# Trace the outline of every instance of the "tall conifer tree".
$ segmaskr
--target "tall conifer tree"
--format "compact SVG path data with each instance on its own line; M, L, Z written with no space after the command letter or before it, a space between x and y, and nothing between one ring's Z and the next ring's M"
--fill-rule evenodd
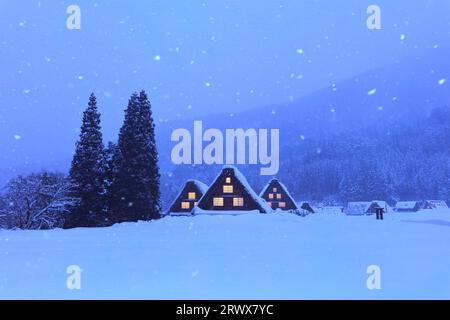
M98 226L102 219L101 216L103 198L102 195L104 189L102 178L103 174L102 163L103 146L100 122L100 114L97 108L97 103L95 95L91 94L87 108L84 113L79 140L76 145L76 150L72 162L70 173L71 181L73 185L72 192L72 196L79 199L79 203L72 211L65 223L65 227L69 228L76 227L89 227Z
M118 217L119 221L128 221L149 220L159 218L161 209L160 200L160 176L158 164L158 157L155 139L155 127L152 115L151 105L145 92L143 90L140 94L134 93L129 100L128 106L125 112L125 119L119 135L117 158L117 170L111 188L113 199L113 209Z

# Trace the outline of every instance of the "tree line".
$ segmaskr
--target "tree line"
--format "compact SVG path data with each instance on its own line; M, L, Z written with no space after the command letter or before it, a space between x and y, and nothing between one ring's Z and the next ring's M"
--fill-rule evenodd
M155 128L150 101L144 90L139 93L133 93L125 111L125 118L119 134L117 143L110 142L104 146L101 128L101 116L97 106L97 100L94 94L90 96L88 105L83 114L82 123L69 174L46 172L18 177L10 180L0 198L0 228L38 229L92 227L102 227L124 222L148 221L159 218L161 213L160 186L160 174L155 135Z

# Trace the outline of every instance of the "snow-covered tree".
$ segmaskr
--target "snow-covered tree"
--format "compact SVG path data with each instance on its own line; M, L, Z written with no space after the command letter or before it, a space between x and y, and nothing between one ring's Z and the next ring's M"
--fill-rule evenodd
M102 159L104 146L103 146L100 122L100 114L98 111L96 98L94 94L91 94L87 108L84 113L79 140L76 145L76 150L73 159L70 171L70 177L73 185L72 196L81 200L79 204L75 207L66 222L65 228L81 227L82 226L87 227L96 226L104 220L102 216L103 200L103 176Z
M62 174L44 172L39 174L34 174L27 176L20 176L12 180L7 184L5 193L2 197L0 209L0 216L3 216L4 227L10 228L29 229L50 229L59 227L63 227L64 222L71 208L77 205L78 199L71 197L70 194L71 185L69 180Z

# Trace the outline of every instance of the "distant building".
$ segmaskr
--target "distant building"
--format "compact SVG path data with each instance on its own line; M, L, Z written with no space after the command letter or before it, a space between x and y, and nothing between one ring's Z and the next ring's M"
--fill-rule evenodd
M376 214L376 210L381 207L384 211L384 213L388 213L393 210L392 209L387 203L386 201L378 200L373 200L367 209L366 213L369 214Z
M299 202L299 206L301 210L304 210L310 213L315 213L315 211L312 206L311 206L309 202L303 201L304 202Z
M271 207L263 199L259 197L251 187L242 173L236 168L232 166L225 166L200 200L196 208L194 208L194 213L201 213L201 211L226 211L231 212L258 211L261 213L268 213L272 211Z
M387 203L386 201L376 200L375 201L367 202L349 202L345 208L344 207L344 212L348 215L371 215L376 213L376 208L380 208L384 209L384 212L387 213L391 211L392 209Z
M395 205L394 210L397 212L416 212L420 210L421 208L421 203L417 201L400 201Z
M285 185L281 183L278 179L272 179L263 189L260 194L260 197L264 199L267 203L273 210L277 210L277 209L285 211L292 210L297 210L299 209L295 201L287 189Z
M366 215L366 213L368 209L371 204L371 202L348 202L346 207L344 209L344 213L348 215Z
M175 200L170 208L169 213L171 215L183 215L190 214L192 210L198 203L201 197L206 193L208 186L200 181L194 180L188 180L181 191Z
M442 200L428 200L424 201L424 208L422 209L447 209L449 208L446 202Z

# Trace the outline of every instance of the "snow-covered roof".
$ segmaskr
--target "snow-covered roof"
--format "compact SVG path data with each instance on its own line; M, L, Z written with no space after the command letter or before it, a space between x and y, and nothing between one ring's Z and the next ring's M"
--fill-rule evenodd
M349 215L365 215L372 202L350 202L347 205L346 209L345 207L345 213Z
M277 182L281 187L285 193L288 198L296 205L297 205L297 203L291 195L286 186L277 179L273 179L269 181L262 190L259 196L262 197L263 197L264 194L268 189L272 183Z
M382 208L387 209L391 209L390 205L385 201L381 200L375 200L371 202L374 203L375 203Z
M267 203L265 200L258 196L248 182L244 175L235 167L231 165L225 165L220 173L216 177L211 185L212 186L216 184L224 171L227 170L232 170L236 179L239 181L243 188L254 201L259 205L261 209L268 213L273 211L271 207ZM207 192L205 192L199 202L200 203L205 196L206 196ZM193 209L197 212L198 208Z
M190 180L188 180L187 183L193 183L202 193L203 195L208 189L208 185L198 180L192 179Z
M437 208L443 208L447 209L448 207L448 206L446 202L442 200L427 200L428 203L432 205L432 207Z
M198 180L191 179L187 181L186 182L179 192L175 198L175 199L171 205L171 209L173 205L181 196L182 196L186 188L189 184L193 184L199 189L202 194L202 196L205 194L208 189L208 186L200 181ZM168 213L167 211L167 215L172 214L174 213L172 212L170 212L170 208Z
M416 201L400 201L396 203L395 208L398 209L413 209L417 206L418 202Z

